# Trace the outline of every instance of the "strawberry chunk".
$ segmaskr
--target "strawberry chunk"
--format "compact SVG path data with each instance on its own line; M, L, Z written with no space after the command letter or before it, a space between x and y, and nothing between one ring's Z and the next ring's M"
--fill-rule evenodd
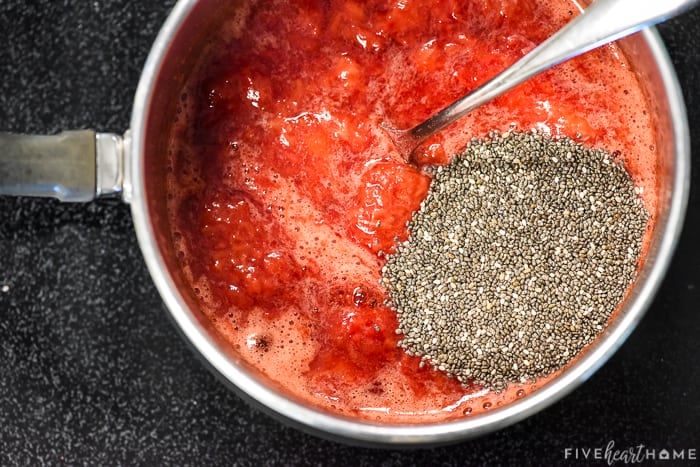
M310 371L327 385L330 380L336 383L347 383L368 382L385 365L396 360L402 351L396 346L398 340L395 333L397 325L395 314L384 305L374 306L363 303L358 305L342 307L322 325L323 332L317 334L327 352L319 352L310 365Z
M427 193L430 181L429 177L412 166L390 162L381 162L373 165L363 175L355 209L351 213L350 218L352 222L351 235L358 242L375 252L383 251L388 252L395 251L394 238L396 237L401 241L407 238L406 222L410 219L413 212L419 208L420 203Z
M258 306L273 312L277 307L279 299L289 302L289 288L299 280L299 269L292 257L285 252L282 234L275 220L270 216L266 216L250 195L239 192L230 193L220 192L205 202L201 214L200 222L203 244L200 251L209 277L214 279L214 284L227 299L230 305L242 309L248 309L252 306Z
M431 139L430 144L425 144L416 149L413 156L415 163L421 166L426 165L445 165L449 162L449 158L439 137Z
M413 64L418 72L430 74L444 69L445 59L442 49L436 42L435 40L430 40L417 49L413 57Z

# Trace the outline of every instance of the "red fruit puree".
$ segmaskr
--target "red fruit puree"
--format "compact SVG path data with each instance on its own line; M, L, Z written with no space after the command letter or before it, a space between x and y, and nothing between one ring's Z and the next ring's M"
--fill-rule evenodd
M381 1L330 0L326 1L253 1L216 31L184 91L181 108L171 136L169 186L172 233L182 258L182 268L203 310L242 357L297 397L325 410L375 420L410 423L456 418L492 409L543 384L544 379L525 385L513 384L500 395L460 383L410 357L397 347L397 317L385 303L388 295L379 284L380 271L397 240L407 239L406 223L427 192L431 178L419 168L424 164L444 164L473 137L485 137L490 130L541 131L555 136L566 135L591 146L602 147L622 159L643 193L648 212L654 213L654 135L645 98L619 47L607 46L540 75L476 111L425 144L417 154L418 168L404 162L379 124L385 121L398 128L410 127L481 84L535 47L579 12L569 0L415 0Z

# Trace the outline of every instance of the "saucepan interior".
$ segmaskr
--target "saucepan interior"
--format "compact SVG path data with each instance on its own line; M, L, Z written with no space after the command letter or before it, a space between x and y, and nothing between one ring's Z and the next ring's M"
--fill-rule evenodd
M181 0L175 7L154 44L143 73L136 97L131 125L133 142L130 164L132 210L139 241L152 277L178 328L207 365L239 394L268 412L292 424L325 437L365 444L403 445L440 444L468 438L509 425L538 411L562 397L591 375L618 348L633 329L650 303L668 265L682 225L689 181L689 152L688 131L683 101L675 75L658 34L653 29L626 39L621 47L636 71L652 106L659 157L657 164L659 196L652 239L642 268L636 281L621 308L605 331L576 363L539 390L507 406L460 421L420 425L381 424L328 414L292 397L284 388L268 379L242 361L199 310L197 303L179 270L168 224L165 183L166 178L168 135L183 84L210 35L222 18L235 13L236 3L229 0Z

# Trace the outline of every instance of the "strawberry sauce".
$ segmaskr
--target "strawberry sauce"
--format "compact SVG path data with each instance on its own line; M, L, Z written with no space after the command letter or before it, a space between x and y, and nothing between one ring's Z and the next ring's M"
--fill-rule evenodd
M535 130L569 137L619 155L643 192L648 212L654 213L654 137L645 97L619 48L610 45L548 71L474 112L424 144L417 153L418 167L405 163L379 125L384 121L398 128L409 128L479 85L535 47L579 12L569 0L521 0L277 1L252 1L217 31L183 91L181 107L171 135L169 193L172 236L180 252L182 268L205 313L242 357L298 398L329 411L376 420L410 423L462 417L496 407L543 384L512 385L502 394L487 393L477 386L465 387L398 349L397 320L379 283L384 256L409 235L404 225L426 194L431 178L420 169L424 164L444 164L473 137L485 137L490 130Z

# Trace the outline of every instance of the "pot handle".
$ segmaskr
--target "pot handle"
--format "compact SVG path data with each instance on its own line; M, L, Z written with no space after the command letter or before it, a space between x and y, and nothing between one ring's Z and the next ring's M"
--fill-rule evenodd
M68 202L86 202L101 197L122 195L124 186L125 145L123 136L110 133L98 133L93 130L66 131L55 135L29 135L0 132L0 195L51 197Z

